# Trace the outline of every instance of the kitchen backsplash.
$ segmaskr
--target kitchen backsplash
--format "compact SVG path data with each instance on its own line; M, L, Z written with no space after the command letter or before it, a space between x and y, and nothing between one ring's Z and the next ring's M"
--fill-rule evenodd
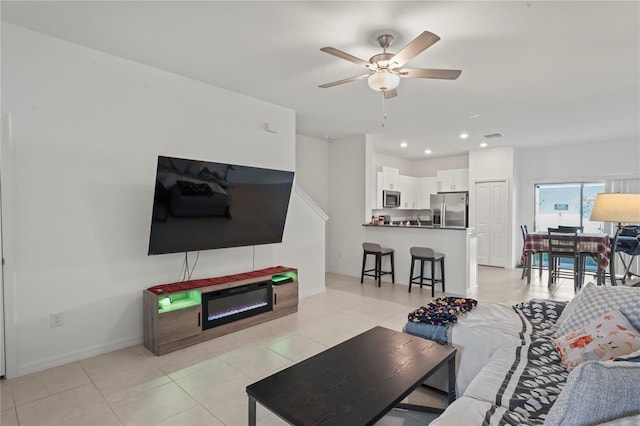
M371 215L372 216L390 216L392 222L401 221L416 221L427 222L427 223L431 221L431 210L429 209L412 210L404 209L373 209Z

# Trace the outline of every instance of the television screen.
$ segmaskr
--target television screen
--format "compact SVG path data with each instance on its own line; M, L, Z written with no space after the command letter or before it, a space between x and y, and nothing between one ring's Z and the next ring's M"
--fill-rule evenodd
M281 242L283 234L294 176L294 172L220 163L158 156L154 198L148 255L266 244Z

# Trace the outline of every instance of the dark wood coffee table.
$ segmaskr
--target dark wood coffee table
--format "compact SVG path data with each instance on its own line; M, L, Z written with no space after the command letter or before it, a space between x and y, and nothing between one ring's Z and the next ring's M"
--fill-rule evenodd
M248 386L246 390L249 398L249 425L256 425L256 401L292 425L366 425L374 423L395 407L410 408L424 408L424 411L441 412L442 410L399 403L444 364L448 364L448 403L455 401L455 348L403 333L380 327L376 327Z

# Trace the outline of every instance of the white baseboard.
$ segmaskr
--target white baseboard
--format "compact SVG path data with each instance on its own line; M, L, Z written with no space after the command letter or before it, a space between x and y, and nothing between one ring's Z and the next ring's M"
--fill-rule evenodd
M97 345L93 347L77 351L65 353L55 357L41 360L37 362L20 365L17 366L17 371L13 374L7 370L7 378L14 378L67 364L118 350L128 347L138 345L143 343L143 336L139 335L107 344L108 345Z

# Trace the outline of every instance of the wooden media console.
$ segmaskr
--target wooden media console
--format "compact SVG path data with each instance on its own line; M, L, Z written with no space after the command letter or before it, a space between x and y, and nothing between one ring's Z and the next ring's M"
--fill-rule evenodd
M161 355L199 343L296 312L298 304L298 276L296 269L279 266L241 274L205 279L201 279L154 286L143 291L144 333L144 346L156 355ZM237 305L221 307L225 300L233 300Z

